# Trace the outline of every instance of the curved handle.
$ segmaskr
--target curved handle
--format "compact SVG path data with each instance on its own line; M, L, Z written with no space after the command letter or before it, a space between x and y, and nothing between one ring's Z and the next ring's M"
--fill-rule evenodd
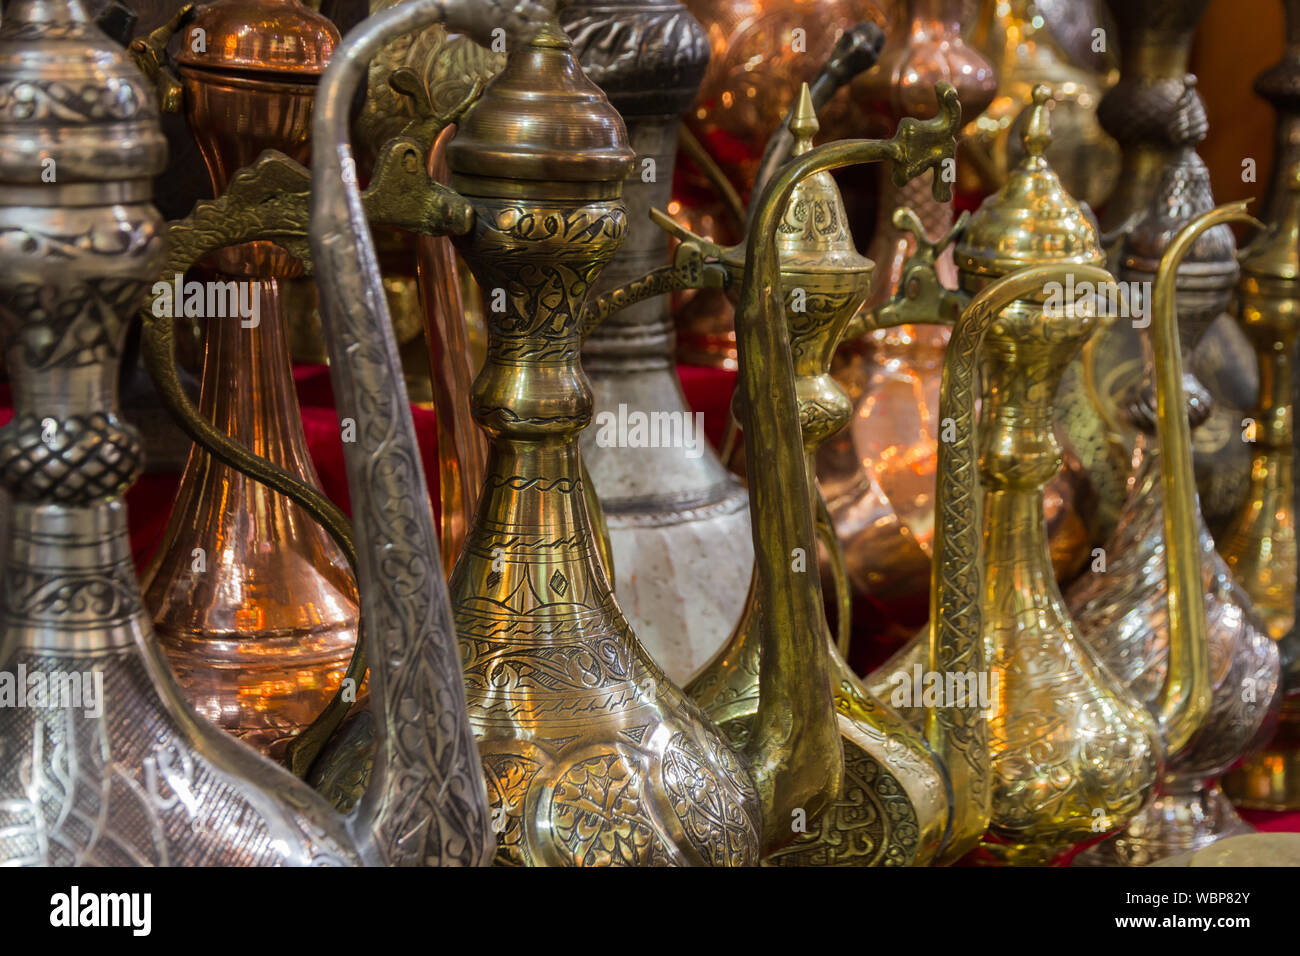
M376 742L372 776L350 823L373 861L389 864L481 864L489 861L495 848L480 761L467 713L461 662L433 518L376 255L355 173L355 163L348 141L349 108L371 58L391 39L440 21L475 37L488 37L501 24L514 39L531 38L549 14L540 4L499 0L411 0L366 19L337 48L321 80L313 115L311 242L338 415L355 419L358 439L344 447L359 553L359 586L364 616L378 646L371 659L371 696Z
M1169 638L1168 670L1156 707L1168 753L1180 752L1203 724L1211 705L1207 635L1203 599L1198 515L1189 426L1183 389L1183 367L1176 316L1176 283L1178 266L1198 237L1208 229L1228 222L1245 222L1264 227L1245 212L1246 201L1222 205L1191 220L1173 237L1160 261L1153 287L1151 338L1156 376L1157 436L1162 456L1162 482Z

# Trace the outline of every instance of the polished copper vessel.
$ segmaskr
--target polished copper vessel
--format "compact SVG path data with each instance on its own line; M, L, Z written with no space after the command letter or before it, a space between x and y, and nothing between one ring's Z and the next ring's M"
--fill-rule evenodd
M864 20L884 27L886 19L879 5L869 0L683 0L706 32L711 51L708 70L684 124L690 139L697 140L731 186L734 199L730 204L696 162L682 163L669 212L695 234L711 236L725 247L740 241L745 232L745 205L755 185L769 136L781 128L802 82L812 83L842 35ZM685 363L735 369L737 365L732 305L718 289L686 293L675 304L678 358ZM826 139L837 139L860 135L870 127L871 116L851 91L826 104L814 97Z
M1156 799L1118 835L1074 859L1076 864L1145 865L1163 857L1198 849L1222 837L1249 831L1223 795L1215 778L1270 731L1279 682L1277 652L1252 604L1218 553L1198 508L1195 513L1210 667L1211 711L1193 738L1181 749L1166 747L1166 766ZM1161 449L1155 443L1155 388L1145 385L1132 397L1127 416L1139 433L1128 497L1115 533L1100 552L1103 560L1082 576L1066 598L1083 638L1115 675L1149 707L1155 707L1169 666L1168 620ZM1165 168L1146 215L1135 224L1124 241L1119 278L1132 289L1152 283L1175 236L1193 221L1200 233L1185 249L1174 282L1191 439L1210 415L1213 400L1191 370L1191 354L1227 304L1238 274L1233 234L1227 224L1204 228L1213 205L1208 171L1194 149L1207 130L1204 110L1191 76L1170 122L1181 151ZM1130 320L1145 327L1143 311L1139 308Z
M935 499L940 377L949 331L935 314L917 324L894 325L846 338L837 353L833 373L854 405L849 427L828 438L818 453L818 480L843 550L852 599L853 634L891 645L913 635L927 614ZM904 7L900 27L887 40L878 63L855 82L852 93L861 103L894 127L903 116L929 117L937 111L932 88L940 80L954 84L966 116L979 114L992 98L996 83L989 63L961 37L959 0L910 0ZM894 295L919 237L893 224L894 210L906 206L916 214L927 238L947 235L953 224L952 204L934 200L927 176L897 187L889 176L882 176L875 228L868 254L878 270L867 305L876 307ZM950 249L939 253L939 273L949 288L957 284Z
M280 757L289 741L314 719L338 689L356 640L358 609L355 580L338 546L296 503L213 457L198 444L191 451L164 537L143 577L145 600L178 678L199 712L265 753ZM186 37L203 36L204 42L187 42L178 56L186 117L198 140L218 195L236 172L270 148L304 162L309 151L312 101L319 77L339 38L334 26L296 0L220 0L203 8L186 28ZM314 488L320 484L306 447L287 349L279 282L301 272L300 262L269 241L224 248L209 259L208 283L235 283L259 299L254 317L207 315L203 320L205 352L199 412L218 429Z
M0 88L26 92L0 101L0 329L13 382L17 415L0 433L0 476L13 502L1 556L6 585L0 593L0 667L63 682L64 696L0 710L0 863L71 865L477 864L490 846L485 797L469 735L444 585L434 563L404 563L399 574L375 574L377 561L362 563L367 616L387 640L373 667L379 746L373 779L357 812L343 818L299 780L202 719L183 697L147 615L131 559L123 494L141 471L142 441L117 413L116 381L126 323L145 299L165 258L165 223L149 201L150 177L163 168L165 149L152 88L124 54L94 27L77 0L14 0L0 26ZM385 416L380 430L363 414L368 436L382 431L388 446L365 440L349 453L350 465L369 462L390 479L381 487L349 475L363 540L399 552L406 535L436 541L429 509L411 508L412 492L424 494L409 416ZM378 325L376 364L355 371L390 393L398 366L391 337ZM425 618L400 620L385 612L400 589L426 596ZM416 462L404 482L391 464L400 455Z
M742 484L722 466L688 408L675 370L673 321L668 297L657 295L610 313L583 344L583 368L593 388L595 426L584 431L580 446L605 518L612 549L619 605L642 644L673 681L684 682L722 645L739 617L753 562L746 495ZM626 0L616 3L579 1L566 6L560 16L586 74L602 88L627 125L629 143L639 157L622 186L629 217L627 238L593 286L592 297L603 295L669 262L668 236L649 219L648 210L667 207L673 182L680 115L692 102L710 56L706 36L688 10L674 0ZM677 421L687 426L671 436L654 427L646 442L631 444L600 425L611 420Z

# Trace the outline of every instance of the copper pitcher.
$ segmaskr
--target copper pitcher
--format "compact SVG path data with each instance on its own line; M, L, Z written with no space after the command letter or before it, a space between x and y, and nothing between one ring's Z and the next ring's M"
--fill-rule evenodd
M339 687L356 641L358 608L355 580L339 547L307 513L283 495L211 456L201 444L192 446L163 538L141 579L147 605L179 681L201 713L252 746L275 757L320 713ZM305 162L310 148L311 109L318 79L339 40L333 24L295 0L220 0L203 8L184 29L179 59L181 100L219 196L234 174L270 148ZM232 282L258 297L254 317L208 315L201 320L205 337L204 371L199 412L218 429L315 489L320 483L307 450L287 348L280 282L301 274L302 265L280 246L256 241L224 249L208 258L207 287Z
M338 323L372 345L365 362L334 344L343 411L356 416L362 438L347 454L360 539L401 565L362 561L359 578L366 617L386 639L371 671L379 743L373 777L356 812L343 818L299 780L209 724L186 702L154 634L132 566L122 494L141 471L141 440L117 415L115 381L125 324L147 295L165 256L164 223L149 201L149 178L163 167L164 148L153 91L138 70L93 26L77 0L15 0L0 27L0 85L17 84L35 95L0 106L6 140L0 152L0 259L0 330L15 386L16 418L0 432L0 474L13 501L4 553L5 585L0 594L0 662L7 672L83 681L79 699L0 708L0 745L11 758L0 772L0 860L12 863L135 865L477 864L489 845L485 796L466 721L444 584L436 560L436 533L424 498L423 479L387 316L354 301ZM314 138L328 150L351 100L337 97L345 63L323 80ZM323 216L313 231L318 255L339 245ZM346 255L331 275L346 287L359 270ZM450 15L472 26L481 9L452 5ZM498 20L525 32L529 24L500 10ZM41 180L42 168L57 170L54 180Z

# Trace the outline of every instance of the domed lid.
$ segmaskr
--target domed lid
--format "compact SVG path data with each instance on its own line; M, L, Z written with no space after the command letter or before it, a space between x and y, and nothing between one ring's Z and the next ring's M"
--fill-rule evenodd
M166 142L162 134L154 90L120 45L115 44L94 24L78 0L13 0L0 23L0 104L0 183L61 186L81 182L144 180L162 171L166 163ZM24 190L23 204L31 204L34 190ZM48 189L53 202L57 189ZM0 192L0 204L9 203Z
M859 254L849 230L842 196L832 175L824 171L803 178L796 184L777 230L776 244L781 270L785 272L869 272L874 266L871 260ZM808 85L804 83L788 128L795 138L791 157L803 155L813 148L813 140L819 128Z
M309 80L321 74L340 39L339 31L330 20L297 0L215 0L215 2L197 7L195 17L182 31L175 59L180 66L219 71L234 70L300 76Z
M1163 171L1148 206L1125 240L1122 265L1126 273L1144 276L1156 274L1161 257L1174 237L1191 219L1215 207L1208 170L1195 149L1207 134L1207 123L1204 106L1196 90L1196 77L1188 74L1184 81L1184 90L1175 109L1167 118L1167 141L1176 152ZM1199 236L1179 266L1179 285L1230 287L1235 282L1237 271L1235 238L1230 226L1223 224L1206 231Z
M628 144L624 122L602 91L585 76L572 52L570 41L553 19L545 25L530 44L511 51L505 67L458 124L458 133L446 149L453 188L468 196L514 196L526 193L530 198L593 199L617 197L636 157Z
M964 236L955 251L955 260L965 276L998 277L1028 265L1070 263L1104 265L1105 258L1093 213L1068 194L1043 155L1052 138L1046 104L1051 94L1046 84L1035 87L1030 115L1021 135L1026 155L1011 172L1002 188L985 200L970 221Z

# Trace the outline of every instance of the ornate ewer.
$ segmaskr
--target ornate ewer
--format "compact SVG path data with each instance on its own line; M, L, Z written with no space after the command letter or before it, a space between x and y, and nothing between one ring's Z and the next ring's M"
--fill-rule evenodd
M1294 408L1297 317L1300 312L1300 186L1300 97L1296 96L1300 72L1300 2L1286 0L1287 46L1282 60L1259 76L1254 88L1277 109L1274 172L1262 218L1270 227L1243 252L1236 317L1257 350L1260 375L1259 404L1251 414L1254 459L1248 496L1227 530L1218 537L1220 551L1264 618L1270 636L1279 641L1284 663L1284 697L1277 735L1260 754L1250 757L1224 778L1224 789L1239 806L1275 810L1300 808L1300 657L1297 653L1294 446Z
M832 640L824 613L816 612L809 625L827 647L845 762L845 783L831 806L817 819L792 821L793 840L765 858L770 865L911 865L928 863L943 849L952 812L952 797L945 771L921 734L862 689ZM829 374L830 359L848 324L869 293L874 264L856 252L839 192L828 171L802 177L794 187L775 232L785 321L789 328L802 435L802 465L808 477L811 512L822 512L814 475L814 459L818 445L845 425L851 412L847 396ZM761 695L763 592L754 581L739 625L727 644L687 688L738 747L744 746L753 727ZM806 85L789 127L795 138L794 157L806 156L818 127ZM942 116L955 129L960 113L950 87ZM967 535L974 535L974 515L964 514ZM738 274L744 264L733 259L729 269ZM765 469L771 462L762 457L755 465ZM973 608L976 588L967 593ZM957 797L971 798L964 788ZM795 459L794 449L781 451Z
M356 416L360 438L347 452L359 536L391 565L363 557L359 575L366 618L384 639L370 671L378 741L373 778L355 814L342 818L304 784L202 719L184 700L147 615L132 565L122 494L141 471L141 442L118 416L115 386L126 322L145 301L165 257L164 222L149 201L149 179L164 166L164 147L153 90L120 50L92 25L77 0L13 0L0 27L0 182L0 329L14 386L16 418L0 432L0 475L13 503L0 567L0 664L7 675L43 676L61 695L0 708L0 862L67 865L478 864L490 846L485 796L468 729L445 588L436 560L436 538L419 471L419 459L388 321L355 299L344 318L369 347L361 355L335 348L336 385L353 376L371 387L362 408L341 388L342 412ZM339 116L336 71L321 84L326 116ZM318 253L338 242L321 228ZM317 142L331 142L318 117Z
M471 407L491 439L487 473L478 513L451 579L471 711L492 798L500 863L586 865L683 864L742 865L757 862L760 846L788 837L784 823L796 808L816 816L838 785L844 764L836 739L824 647L791 625L818 597L792 586L788 546L812 541L810 516L793 514L763 565L778 597L765 643L776 666L765 673L766 732L756 735L743 756L730 750L719 731L646 654L622 616L601 562L586 496L576 433L590 421L592 399L579 363L581 338L595 324L582 308L591 283L622 242L628 225L620 191L633 159L620 117L578 67L565 34L551 19L531 44L513 50L504 69L463 119L448 152L453 184L471 203L474 225L457 243L489 299L499 290L505 311L489 312L488 358L474 385ZM315 772L342 802L370 774L363 725L354 723L343 743L322 755ZM378 16L352 35L349 59L362 62L390 36L437 15L437 7L416 3L413 17ZM750 380L745 387L780 434L795 429L792 381L783 395ZM760 479L758 492L769 503L805 481L799 470ZM333 207L340 189L355 211L357 192L335 162L332 193L317 192L316 206ZM779 358L789 345L765 326L745 352ZM364 220L354 211L349 229L364 262L369 242ZM374 300L379 278L372 270L365 280Z
M1046 863L1075 844L1121 827L1147 804L1163 759L1157 723L1084 644L1068 614L1053 576L1044 521L1043 488L1061 466L1061 450L1053 431L1053 400L1063 370L1100 322L1083 285L1094 290L1111 286L1094 219L1065 192L1043 155L1050 137L1045 106L1050 93L1040 86L1023 132L1026 155L1001 190L980 206L955 252L964 293L975 293L1000 277L1023 276L1016 299L1000 311L985 342L979 468L984 489L983 644L996 696L988 718L992 781L991 819L979 859L1012 863ZM1165 536L1177 540L1168 576L1180 617L1170 639L1172 665L1165 676L1158 709L1172 747L1182 747L1205 716L1209 694L1205 681L1203 619L1191 617L1195 555L1194 526L1180 514ZM872 675L867 686L886 700L926 657L920 638ZM1161 438L1177 424L1171 411L1160 412ZM1180 494L1192 494L1180 477L1166 477ZM1179 379L1161 386L1161 395L1176 394ZM905 714L916 724L920 717L913 708ZM1079 285L1080 305L1071 290Z
M761 847L785 836L793 809L818 813L841 779L842 759L835 741L824 646L794 627L791 611L776 607L765 642L777 665L764 674L766 733L755 735L741 757L645 652L622 615L597 556L583 495L577 434L591 419L592 397L579 363L585 293L624 238L628 221L620 192L633 159L618 115L579 69L563 33L553 25L511 56L505 69L465 118L448 152L453 184L477 210L476 228L457 243L487 296L502 289L507 311L490 315L488 359L472 391L474 413L491 438L488 473L476 520L451 580L471 711L494 807L502 814L498 860L518 864L746 864L756 862ZM766 541L768 574L790 584L788 534L779 548ZM814 600L791 585L778 605ZM773 501L775 473L755 492ZM794 540L810 540L794 515Z
M142 578L146 604L180 683L201 714L273 757L321 712L340 684L355 644L358 625L357 587L342 551L306 511L281 494L212 456L201 444L193 445L164 536ZM339 39L334 25L296 0L221 0L203 7L183 30L179 56L183 107L220 197L236 174L270 148L305 163L309 152L312 102L318 79ZM303 271L301 263L277 244L256 241L220 249L206 260L216 271L191 271L200 290L205 350L199 412L214 428L313 488L320 484L307 450L289 358L280 284ZM184 270L156 277L177 290L153 304L173 315L189 315L177 276Z
M1082 855L1076 863L1144 865L1168 855L1197 849L1221 837L1248 830L1221 792L1215 778L1255 742L1274 706L1278 682L1278 655L1252 605L1217 552L1198 507L1194 510L1208 646L1211 710L1203 724L1183 748L1166 747L1167 762L1157 798L1117 836ZM1128 499L1115 532L1093 564L1067 596L1072 615L1086 642L1117 678L1152 709L1156 707L1170 665L1162 454L1155 440L1156 389L1149 385L1134 390L1127 417L1139 433ZM1134 324L1145 327L1150 309L1170 304L1138 299L1162 269L1173 277L1172 288L1157 289L1157 295L1175 296L1191 439L1210 414L1213 400L1191 371L1191 353L1228 303L1238 273L1233 235L1220 214L1207 218L1213 206L1208 171L1194 149L1206 132L1204 113L1189 76L1174 135L1183 152L1167 166L1145 216L1130 231L1122 247L1120 279L1127 286ZM1182 260L1170 266L1162 258L1168 251ZM1176 246L1171 240L1193 222Z
M738 619L752 565L746 493L738 480L723 468L688 408L675 369L673 320L666 295L638 301L608 315L583 344L583 366L593 389L595 426L583 432L581 448L605 516L616 572L619 605L642 644L673 681L684 682L718 649ZM565 6L560 16L586 74L602 88L627 125L629 142L638 157L622 187L628 211L628 236L594 285L593 295L600 295L669 262L668 236L649 219L648 209L667 207L671 195L681 113L691 104L710 55L706 36L690 13L675 0L625 0L615 3L578 1ZM641 423L641 440L626 432L627 422ZM659 422L677 422L677 432L661 429Z

